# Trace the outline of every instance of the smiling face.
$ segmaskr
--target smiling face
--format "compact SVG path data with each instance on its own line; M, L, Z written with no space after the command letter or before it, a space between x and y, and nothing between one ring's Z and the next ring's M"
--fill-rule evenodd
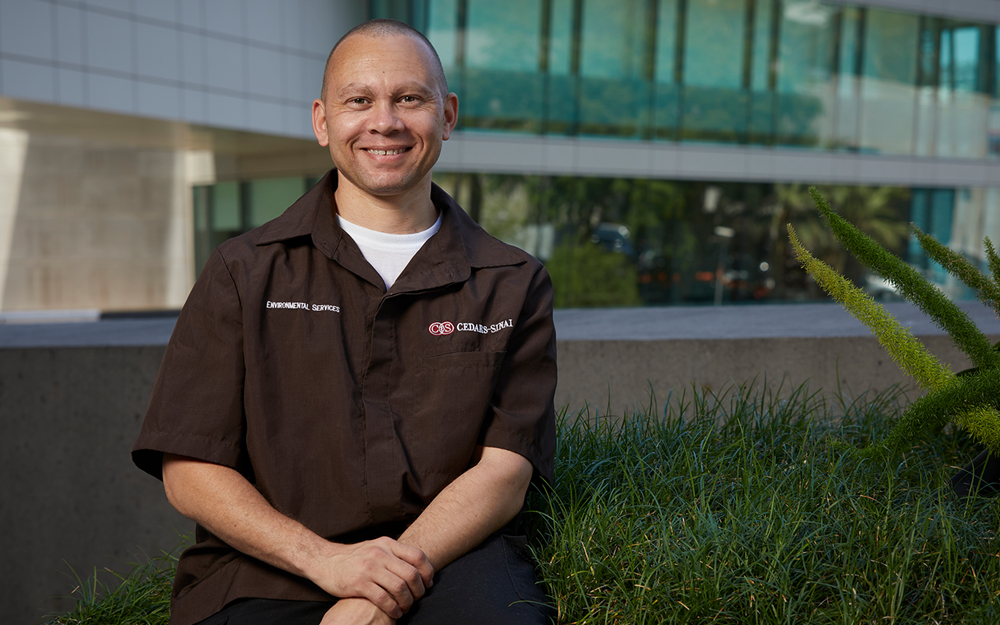
M439 157L443 140L448 140L457 118L457 96L445 93L444 86L431 68L435 67L432 54L423 42L406 35L374 36L355 34L342 41L331 58L323 99L313 103L313 129L320 145L328 146L339 177L338 192L355 191L371 198L387 199L425 190L429 202L430 170Z

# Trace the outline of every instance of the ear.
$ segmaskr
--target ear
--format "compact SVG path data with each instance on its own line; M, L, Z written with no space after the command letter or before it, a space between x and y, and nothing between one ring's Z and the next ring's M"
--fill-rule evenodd
M444 103L444 123L442 135L442 140L448 140L457 123L458 105L458 99L456 93L448 93Z
M330 144L327 130L327 120L325 110L325 105L322 100L318 99L313 101L312 110L312 126L314 134L320 146L326 147Z

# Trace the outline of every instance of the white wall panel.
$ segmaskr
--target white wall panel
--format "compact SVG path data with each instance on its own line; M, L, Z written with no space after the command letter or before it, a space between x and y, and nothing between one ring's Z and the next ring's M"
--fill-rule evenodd
M274 4L273 0L244 0L246 24L246 37L253 41L265 43L274 46L279 46L283 45L282 35L284 22L286 18L285 11L273 11Z
M176 88L152 83L138 82L136 86L137 94L137 106L136 111L138 115L169 119L176 119L181 116L180 93Z
M246 87L244 72L244 46L233 42L214 38L204 38L204 59L206 67L206 80L209 87L235 91L243 91Z
M87 77L86 88L88 106L102 110L132 114L135 113L135 96L134 91L135 83L131 80L93 73Z
M53 47L52 30L53 4L36 0L4 0L0 5L0 52L33 57L38 59L53 60L55 56Z
M55 100L55 77L53 68L42 64L28 63L3 58L0 62L0 86L5 96L34 101L50 102Z
M210 0L203 5L205 18L204 27L212 33L221 33L231 37L242 38L244 34L243 22L244 4L239 0ZM272 11L278 5L272 4Z
M175 0L133 0L135 14L140 17L155 19L173 23L177 23L179 19L179 3Z
M136 48L135 71L141 77L149 77L172 81L179 81L181 59L179 43L181 33L177 29L143 23L136 23Z
M86 76L83 72L76 69L66 68L59 67L56 71L56 102L67 106L82 107L86 105Z
M79 8L65 5L55 5L55 39L56 57L59 62L77 65L84 63L85 56L84 49L84 26L82 13Z
M124 18L93 12L85 12L85 28L86 63L90 68L108 70L128 74L133 72L132 62L134 49L133 42L134 22Z
M246 66L247 84L247 90L255 94L269 96L275 98L282 98L287 96L282 87L282 77L281 73L282 55L278 52L253 46L246 46L247 58Z

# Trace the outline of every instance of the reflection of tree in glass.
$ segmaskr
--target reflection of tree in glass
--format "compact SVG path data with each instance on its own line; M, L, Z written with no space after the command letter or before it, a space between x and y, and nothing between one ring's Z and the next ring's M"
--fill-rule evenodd
M805 246L818 258L858 285L862 284L866 269L850 255L823 224L816 212L806 184L777 184L775 188L776 206L771 216L771 237L774 247L774 266L785 271L791 263L794 268L795 262L784 239L784 225L791 222ZM907 223L910 194L908 189L895 187L832 186L820 188L820 192L842 216L897 256L902 256L908 235ZM819 296L818 288L811 280L805 283L813 297Z
M552 257L546 265L554 286L556 308L587 307L617 307L642 305L635 268L631 261L624 254L607 251L598 245L589 242L582 245L562 244L556 247Z

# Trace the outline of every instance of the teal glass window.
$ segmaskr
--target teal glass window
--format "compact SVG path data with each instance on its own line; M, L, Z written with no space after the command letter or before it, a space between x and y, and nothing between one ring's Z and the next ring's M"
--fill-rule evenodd
M653 96L653 137L676 140L679 136L681 86L677 79L681 70L678 66L678 34L682 24L678 0L659 0L656 9L657 13L654 69Z
M937 93L937 120L936 155L977 158L985 157L988 137L978 130L987 123L992 99L985 91L981 74L981 57L981 29L977 24L943 21L940 33L939 72L939 83Z
M993 157L1000 158L1000 25L992 29L992 45L994 54L991 60L993 67L992 81L993 83L992 98L987 125L988 154Z
M746 0L718 0L714 2L688 2L686 8L683 59L683 83L681 128L683 139L737 143L745 136L747 115L747 94L744 83L744 69Z
M489 0L468 0L467 9L465 82L461 97L460 115L465 128L492 128L536 132L540 130L543 113L544 78L539 70L542 35L541 31L542 5L541 0L511 0L502 4Z
M834 9L808 0L785 2L780 30L777 115L776 120L776 143L780 145L820 147L831 144L833 132L832 78L833 45L836 23Z
M862 150L898 154L911 154L913 150L916 94L916 54L920 19L915 15L868 8L865 26L863 72L861 87L862 113L860 142Z
M818 0L512 0L502 3L485 0L372 0L372 16L405 19L427 34L438 49L451 85L461 99L459 128L563 135L699 141L962 158L1000 157L1000 45L997 25Z
M247 205L247 221L243 224L243 228L247 229L259 226L277 217L306 191L304 178L298 177L292 178L268 179L255 180L245 183L244 192Z
M758 144L770 144L774 142L775 127L774 123L777 103L776 88L777 64L777 55L778 51L775 40L776 19L779 15L775 0L756 0L753 4L752 29L749 35L750 58L748 130L748 142Z
M649 90L654 42L650 40L653 30L649 25L649 2L645 0L619 0L613 3L589 1L584 2L580 38L580 134L646 137L648 124Z
M319 180L313 177L289 177L274 179L261 179L242 182L225 181L210 185L193 186L195 262L196 272L200 272L212 251L224 241L265 223L278 216Z
M579 96L577 92L577 80L579 40L577 33L579 25L579 15L576 10L579 5L573 0L551 0L548 21L548 40L546 62L546 79L544 95L544 131L553 134L575 134L577 126Z

